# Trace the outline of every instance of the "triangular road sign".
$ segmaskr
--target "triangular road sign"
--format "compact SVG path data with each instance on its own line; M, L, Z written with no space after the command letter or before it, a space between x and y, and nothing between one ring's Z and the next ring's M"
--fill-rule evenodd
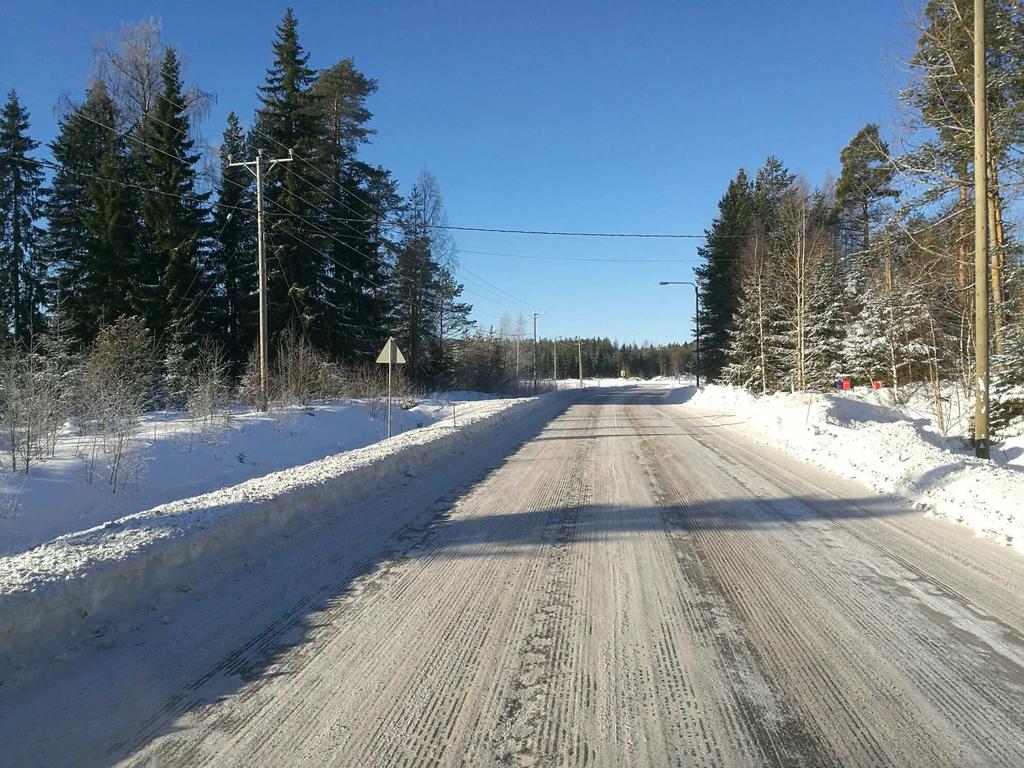
M389 337L381 352L375 361L380 364L405 364L406 361L393 337Z

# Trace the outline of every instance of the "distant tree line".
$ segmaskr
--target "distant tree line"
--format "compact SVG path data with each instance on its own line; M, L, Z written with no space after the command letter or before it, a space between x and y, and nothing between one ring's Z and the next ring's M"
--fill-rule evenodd
M913 121L894 150L872 123L859 130L840 154L840 178L814 189L791 173L777 157L770 156L752 178L742 169L728 185L700 252L704 264L697 269L704 340L701 364L705 375L759 392L829 389L841 375L865 386L874 379L892 387L898 398L907 383L924 382L932 387L938 420L942 422L943 383L959 382L966 394L974 387L973 58L972 4L953 0L929 0L920 17L916 50L909 63L913 76L899 98ZM995 0L987 17L989 210L993 355L993 428L1005 431L1024 416L1024 279L1019 238L1007 215L1019 197L1024 167L1024 9L1019 2Z
M555 377L555 359L557 354L557 374L559 379L578 378L581 358L584 377L588 379L600 378L674 376L691 373L695 370L695 347L693 343L681 344L620 343L606 338L539 338L535 347L532 336L524 334L525 318L514 319L508 317L498 330L480 330L459 340L455 346L457 384L463 388L487 391L517 391L532 386L535 361L538 380L549 380Z

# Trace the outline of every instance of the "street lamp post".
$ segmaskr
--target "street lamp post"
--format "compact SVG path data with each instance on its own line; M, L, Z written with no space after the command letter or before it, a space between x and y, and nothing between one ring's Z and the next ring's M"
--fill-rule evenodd
M689 285L694 288L695 296L695 328L696 350L696 365L695 369L696 379L696 385L699 390L700 384L700 332L699 309L699 290L697 286L694 282L686 281L660 281L658 285Z
M533 343L534 347L533 362L533 392L536 396L538 385L538 372L537 368L538 348L537 325L537 318L543 313L534 311L533 313Z

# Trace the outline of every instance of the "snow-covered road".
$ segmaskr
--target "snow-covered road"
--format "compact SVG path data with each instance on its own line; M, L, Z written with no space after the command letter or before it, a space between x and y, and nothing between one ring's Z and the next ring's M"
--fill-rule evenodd
M120 633L36 675L22 675L0 686L0 759L19 765L348 765L701 765L1024 765L1024 558L1007 548L746 440L731 419L685 405L689 391L636 387L558 399L503 428L497 437L392 490L327 529L285 542L243 570L200 578L187 590L164 596Z

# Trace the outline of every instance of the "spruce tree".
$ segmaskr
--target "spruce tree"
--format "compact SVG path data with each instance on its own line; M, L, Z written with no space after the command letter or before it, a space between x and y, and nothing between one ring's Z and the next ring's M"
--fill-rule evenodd
M993 357L990 411L990 426L994 435L1002 437L1018 433L1024 428L1024 322L1018 320L1007 325L1004 330L1002 352Z
M141 195L141 211L147 237L148 253L137 276L136 307L150 328L166 342L166 369L168 390L175 401L180 401L186 387L189 366L196 356L198 346L197 308L200 262L208 245L208 225L205 201L209 195L197 191L195 165L201 157L194 149L178 57L173 48L166 48L161 69L162 91L154 107L142 125L141 174L147 190Z
M841 370L845 329L841 286L837 255L833 247L822 251L811 265L807 302L807 340L806 383L808 388L821 391L830 389Z
M40 190L43 182L43 172L30 156L40 145L30 137L28 113L20 103L16 93L12 90L0 116L0 305L7 331L20 343L27 344L35 331L40 330L41 310L43 299L44 270L38 247L43 233L36 222L41 216Z
M454 245L443 226L446 220L439 186L432 174L425 170L420 174L401 213L401 237L388 287L389 304L394 335L407 344L408 375L415 381L425 382L443 374L440 318L445 302L443 278L445 271L453 267ZM464 316L457 300L461 287L453 283L448 288L450 302L445 312L452 310L452 317Z
M102 83L96 83L87 91L84 103L61 118L58 137L49 145L57 166L46 200L45 211L48 224L45 249L48 258L50 293L62 297L73 334L82 342L90 344L100 329L128 311L130 283L136 273L139 236L137 191L134 184L125 140L116 127L118 120L116 108Z
M1003 437L1021 433L1024 429L1024 302L1002 331L1001 351L993 357L990 411L990 424L993 434ZM1018 296L1024 295L1024 265L1018 264L1012 265L1007 286Z
M753 183L753 213L755 220L759 222L769 243L779 226L782 213L782 203L784 195L791 188L796 176L787 170L781 160L773 155L768 155L764 165L758 170Z
M851 373L863 383L876 379L891 387L897 400L901 397L900 388L906 383L923 375L926 364L937 354L925 325L930 313L921 281L907 278L895 271L890 285L884 272L878 271L872 277L863 298L861 311L850 324L844 346L844 356Z
M389 285L389 304L391 308L391 327L407 359L407 372L411 380L422 383L433 374L430 355L437 333L430 322L437 314L437 279L438 267L432 256L429 239L415 234L406 235L398 247Z
M731 341L730 331L739 301L740 282L738 263L746 247L746 239L750 232L752 217L752 189L745 172L740 170L718 204L718 215L707 232L705 244L698 248L698 255L706 262L695 270L700 296L699 316L702 335L701 364L702 372L710 379L719 378L726 361L726 353Z
M267 73L266 84L259 89L261 103L251 141L254 149L264 149L269 157L278 157L292 149L296 157L295 162L279 164L267 174L265 199L268 228L268 310L270 329L275 333L292 326L298 326L320 346L326 341L324 290L326 259L323 254L327 241L323 208L324 160L324 131L312 90L317 74L309 65L309 57L299 42L297 22L292 9L288 8L280 25L273 45L274 63Z
M382 247L382 219L396 206L397 196L386 172L361 162L357 155L359 147L368 141L373 132L369 125L371 115L365 101L376 89L376 82L362 74L351 59L345 59L320 72L313 87L314 107L320 117L325 138L324 159L327 170L320 177L327 189L322 205L326 218L323 226L330 234L325 243L325 251L329 258L324 266L324 343L333 352L345 358L376 353L384 310L380 291L376 286L383 285L386 254Z
M787 323L778 301L780 290L780 270L765 242L766 238L759 222L749 242L736 313L730 327L726 361L722 376L727 383L748 388L758 394L767 394L789 384L792 367L791 327Z
M458 282L450 269L442 267L438 272L437 283L437 349L435 353L435 366L437 374L444 381L449 381L454 358L454 342L466 336L475 324L469 316L472 311L472 305L462 300L464 286Z

